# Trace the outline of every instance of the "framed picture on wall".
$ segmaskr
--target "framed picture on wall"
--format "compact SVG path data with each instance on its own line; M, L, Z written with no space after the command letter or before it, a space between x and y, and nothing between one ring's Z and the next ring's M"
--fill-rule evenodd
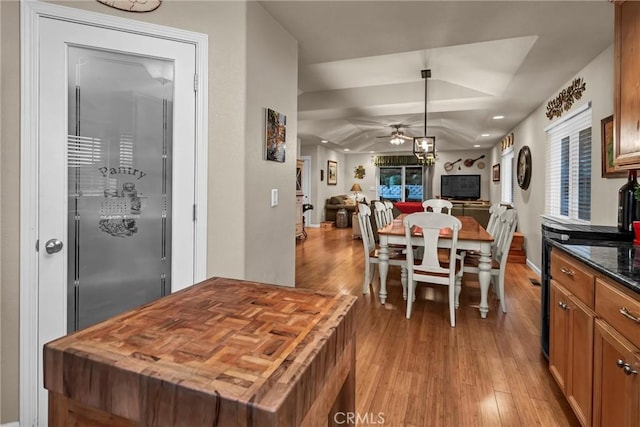
M336 161L328 160L327 165L327 184L330 185L337 185L337 163Z
M602 169L601 174L602 178L610 178L623 177L627 176L627 172L623 170L622 171L615 166L614 161L614 147L613 128L614 124L613 119L613 114L601 120L602 163Z
M495 182L499 182L500 180L500 165L499 163L492 166L492 181Z

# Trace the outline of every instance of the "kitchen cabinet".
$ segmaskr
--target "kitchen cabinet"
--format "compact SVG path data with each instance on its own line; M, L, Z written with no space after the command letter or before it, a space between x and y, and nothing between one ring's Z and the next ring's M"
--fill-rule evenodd
M550 343L549 368L552 375L562 390L577 417L583 426L591 426L592 404L592 391L593 379L592 372L594 312L593 305L594 273L587 268L574 262L564 255L552 252L552 267L550 323Z
M615 426L619 427L626 426L630 427L637 426L640 419L640 379L637 372L640 364L639 350L603 320L597 319L595 329L595 340L594 375L595 379L594 398L594 410L593 425L599 427Z
M620 285L610 278L592 269L563 251L553 248L551 255L550 324L549 370L565 395L582 426L637 426L640 419L640 349L640 295Z
M632 1L615 3L614 63L614 153L616 165L628 169L640 168L640 89L640 18L640 2Z

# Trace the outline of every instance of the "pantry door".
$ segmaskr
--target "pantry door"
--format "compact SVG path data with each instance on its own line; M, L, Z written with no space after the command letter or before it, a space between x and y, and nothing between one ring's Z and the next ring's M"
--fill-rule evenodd
M42 372L42 346L49 341L191 285L202 279L195 268L198 260L196 236L197 128L197 50L195 44L151 35L49 17L41 17L38 24L37 87L37 249L37 344L38 360L37 425L46 425L47 407Z

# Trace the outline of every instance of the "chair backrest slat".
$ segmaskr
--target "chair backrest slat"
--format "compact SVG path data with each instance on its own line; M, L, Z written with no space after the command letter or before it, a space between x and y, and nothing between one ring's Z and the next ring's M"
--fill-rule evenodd
M429 212L421 212L408 215L404 218L405 235L408 248L411 245L412 231L415 227L421 227L424 245L424 255L421 262L417 268L414 264L413 251L407 251L408 265L425 272L438 273L447 273L453 277L455 274L455 260L458 232L462 225L459 219L451 215L441 213ZM438 243L440 231L447 228L451 230L451 238L450 259L453 260L448 269L441 268L438 256Z

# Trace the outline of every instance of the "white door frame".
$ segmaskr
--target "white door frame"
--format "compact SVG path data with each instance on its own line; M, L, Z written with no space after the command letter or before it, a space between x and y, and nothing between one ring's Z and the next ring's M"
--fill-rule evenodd
M39 20L44 17L59 19L76 23L114 30L121 30L137 34L192 44L195 46L197 75L193 85L197 85L196 100L196 142L194 228L195 233L194 252L194 279L196 283L206 278L207 195L208 71L208 35L173 28L34 1L21 0L21 120L20 263L20 425L29 426L36 425L38 410L38 359L42 357L38 348L38 286L36 242L38 238L38 113L38 46Z

